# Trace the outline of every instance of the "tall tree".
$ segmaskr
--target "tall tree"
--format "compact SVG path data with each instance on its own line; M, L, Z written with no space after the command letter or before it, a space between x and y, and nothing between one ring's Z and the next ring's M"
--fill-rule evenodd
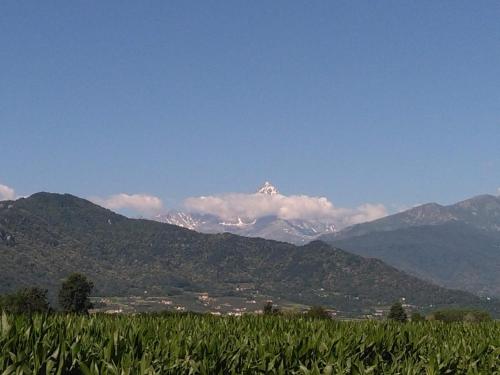
M92 308L92 304L89 298L91 292L94 286L92 282L83 275L79 273L72 273L62 284L58 297L59 303L63 311L70 313L87 314L89 309Z
M407 320L407 315L401 303L400 302L396 302L391 306L390 311L388 317L389 319L400 322L406 322Z

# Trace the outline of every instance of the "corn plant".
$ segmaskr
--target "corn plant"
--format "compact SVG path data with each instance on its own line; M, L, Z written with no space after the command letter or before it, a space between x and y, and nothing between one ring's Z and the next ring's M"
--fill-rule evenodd
M500 322L447 324L434 322L400 324L388 322L344 322L329 320L315 320L298 317L270 316L221 317L193 315L151 316L147 315L127 316L103 316L52 315L10 316L4 313L0 321L0 374L256 374L496 374L500 374Z

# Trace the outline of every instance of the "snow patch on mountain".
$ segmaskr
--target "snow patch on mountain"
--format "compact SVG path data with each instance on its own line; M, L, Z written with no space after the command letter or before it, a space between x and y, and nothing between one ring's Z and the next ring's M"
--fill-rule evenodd
M243 221L239 216L237 219L237 222L233 223L234 222L220 222L220 225L226 226L243 227L255 224L256 223L256 219L252 220L254 221L248 222L249 223Z

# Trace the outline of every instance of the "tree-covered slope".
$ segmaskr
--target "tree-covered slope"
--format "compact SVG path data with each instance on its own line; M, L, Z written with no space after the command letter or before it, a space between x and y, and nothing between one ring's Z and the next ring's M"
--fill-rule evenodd
M137 295L146 292L157 295L181 290L204 291L222 294L235 293L236 288L243 284L255 291L272 296L279 296L293 301L334 306L351 310L379 304L386 304L404 296L408 302L421 306L435 305L480 305L484 302L467 292L448 290L410 276L377 260L364 258L351 254L318 241L299 247L285 243L226 234L212 235L202 234L171 225L145 220L129 219L74 196L45 193L37 193L30 197L17 200L0 202L0 293L27 285L38 285L54 290L63 278L73 271L85 273L94 281L97 293L103 295ZM487 306L493 308L496 301Z
M377 258L399 269L404 270L421 278L430 280L446 287L466 290L483 295L500 296L500 234L483 231L459 222L452 222L440 225L420 226L381 232L374 232L354 237L331 241L332 245L341 247L351 252L364 256Z

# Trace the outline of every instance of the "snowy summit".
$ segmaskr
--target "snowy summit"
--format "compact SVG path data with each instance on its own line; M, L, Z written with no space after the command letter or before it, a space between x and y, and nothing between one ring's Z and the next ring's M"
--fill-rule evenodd
M158 221L183 227L203 233L223 233L227 232L243 236L265 238L302 245L316 239L323 234L336 232L335 224L331 219L317 218L306 219L302 218L288 219L280 218L277 214L267 212L263 215L237 215L233 217L223 217L215 213L205 213L193 211L172 211L159 215L153 218ZM275 206L287 198L280 193L270 182L266 181L254 194L228 194L229 197L235 196L253 199L253 202L259 202L269 206ZM224 201L224 195L215 200Z
M266 181L262 187L256 192L258 193L271 195L275 195L279 194L279 192L276 187L271 184L270 182Z

